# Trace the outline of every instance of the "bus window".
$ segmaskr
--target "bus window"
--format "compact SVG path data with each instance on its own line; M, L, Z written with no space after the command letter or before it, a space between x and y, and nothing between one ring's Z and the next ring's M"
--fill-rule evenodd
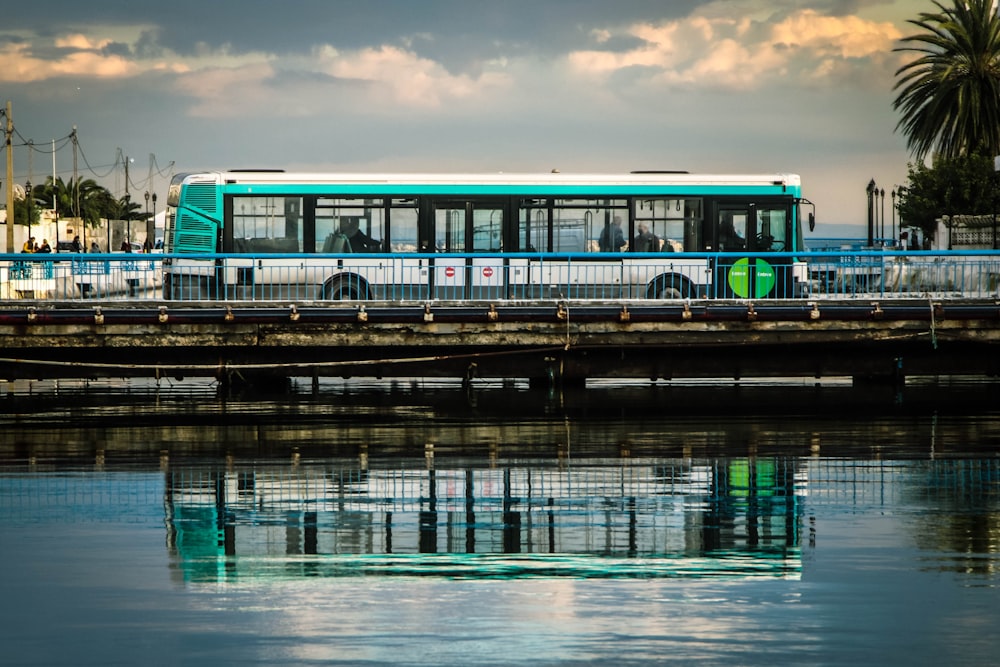
M635 212L636 229L642 223L651 231L659 247L652 250L665 252L678 251L697 251L701 250L702 208L702 199L667 198L663 199L636 199Z
M232 199L234 251L239 252L276 253L286 253L303 252L302 224L302 201L301 197L237 196Z
M435 251L440 252L452 253L465 251L465 232L466 212L464 207L449 207L444 205L435 209L434 228Z
M774 208L757 207L755 236L757 250L779 252L787 250L787 211L786 207Z
M473 252L498 252L503 250L503 209L498 207L486 207L482 205L473 205Z
M382 248L382 239L384 235L384 205L382 199L342 198L326 198L322 197L317 200L315 215L315 238L317 251L325 253L364 252L380 252Z
M577 200L556 200L553 212L553 246L551 250L555 252L597 252L600 248L600 238L605 226L613 226L615 217L622 220L622 245L611 250L618 251L623 246L627 246L627 232L628 208L626 200Z
M684 200L683 241L683 250L691 252L698 252L704 249L703 229L704 213L703 203L701 199L689 199Z
M391 201L389 238L391 239L391 252L406 253L418 252L418 203L416 199L394 199Z
M548 251L548 200L542 199L525 199L520 202L519 211L519 221L518 236L519 250L525 252L543 252Z
M747 247L747 228L748 218L746 209L720 208L718 223L718 251L723 252L744 251Z

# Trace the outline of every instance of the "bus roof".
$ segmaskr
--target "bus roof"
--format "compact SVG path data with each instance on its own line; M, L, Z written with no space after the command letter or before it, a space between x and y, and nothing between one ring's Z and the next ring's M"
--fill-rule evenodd
M365 185L440 186L444 185L533 187L546 186L670 186L776 186L801 187L801 178L796 174L778 173L756 174L694 174L670 172L650 172L618 174L524 173L488 173L480 174L430 173L305 173L249 170L241 171L207 172L199 174L187 174L195 180L202 181L207 178L223 184L319 185L324 184Z

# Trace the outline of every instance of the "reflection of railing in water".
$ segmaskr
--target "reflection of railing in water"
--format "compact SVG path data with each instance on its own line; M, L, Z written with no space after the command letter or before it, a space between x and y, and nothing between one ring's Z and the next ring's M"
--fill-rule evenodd
M785 576L799 571L799 512L793 459L761 459L692 464L675 462L530 469L524 468L424 470L335 470L324 468L258 468L234 471L177 470L168 474L172 543L187 579L214 579L220 559L247 559L245 573L238 566L229 574L255 576L262 563L269 569L275 557L336 557L336 562L318 560L309 566L330 575L433 573L460 576L669 576L719 574Z
M343 460L328 464L220 466L194 465L145 470L120 469L102 460L86 468L8 462L0 474L0 515L4 522L64 525L124 522L167 527L167 542L177 574L188 581L235 581L251 577L344 576L369 575L639 577L672 576L797 576L803 566L799 556L802 518L820 511L899 512L914 516L914 540L930 551L928 567L977 571L995 567L1000 509L1000 459L867 460L796 457L630 460L491 468L453 466L439 471L407 466L367 471ZM934 562L933 553L969 555L961 561ZM420 552L420 545L437 548L437 553Z

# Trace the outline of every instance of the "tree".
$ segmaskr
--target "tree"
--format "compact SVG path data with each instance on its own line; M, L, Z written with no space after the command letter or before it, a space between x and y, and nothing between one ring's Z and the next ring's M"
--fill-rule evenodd
M88 227L98 227L103 213L102 205L103 193L107 191L104 187L99 185L92 179L79 179L75 182L70 180L70 189L75 191L73 196L79 207L77 214Z
M55 200L60 218L75 217L80 217L85 225L93 228L99 226L101 217L105 217L103 206L104 193L108 191L91 179L63 181L61 177L54 180L50 176L43 187L38 188L37 196L48 205Z
M116 220L129 221L142 219L143 216L140 210L140 206L137 202L133 202L127 195L116 199L106 190L101 203L104 216L110 220Z
M45 184L36 188L36 196L48 206L55 204L55 208L59 216L64 217L71 217L73 205L71 192L61 178L53 179L52 177L48 177Z
M895 129L906 134L908 148L919 161L933 151L948 159L979 152L986 155L1000 155L1000 17L993 10L994 0L954 0L949 8L934 0L939 12L922 12L919 19L908 21L925 32L903 38L895 51L909 51L922 55L913 61L899 68L896 73L898 79L893 89L899 91L892 108L903 113Z
M930 168L922 163L908 165L908 186L900 190L898 209L901 222L921 228L928 239L936 228L936 220L945 215L985 215L993 212L994 177L992 158L978 153L968 156L951 157L937 157Z
M20 199L16 198L14 202L13 219L14 224L26 226L39 224L41 208L44 206L39 204L35 197L39 188L33 186L30 192L25 192L25 197Z

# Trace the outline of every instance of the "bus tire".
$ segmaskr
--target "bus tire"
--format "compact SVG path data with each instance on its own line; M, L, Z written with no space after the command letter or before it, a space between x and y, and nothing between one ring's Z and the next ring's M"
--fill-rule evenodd
M693 295L693 288L690 282L686 277L676 274L665 274L659 276L651 282L647 288L646 298L651 299L680 299L691 298Z
M367 285L360 277L354 276L337 276L327 280L322 289L321 294L321 300L358 300L367 299Z

